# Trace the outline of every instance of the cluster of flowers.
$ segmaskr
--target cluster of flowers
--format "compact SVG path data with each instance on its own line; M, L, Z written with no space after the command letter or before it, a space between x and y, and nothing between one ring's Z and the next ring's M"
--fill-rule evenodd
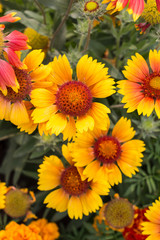
M45 54L40 50L34 50L29 53L21 63L20 58L20 51L28 48L26 36L15 30L6 37L3 32L4 27L1 25L0 34L0 51L2 58L0 61L0 119L12 122L22 131L32 134L38 126L39 135L56 135L63 134L63 139L70 141L67 145L62 145L62 152L65 164L56 156L52 155L48 157L44 157L44 162L40 165L38 170L39 174L38 189L44 191L52 190L44 200L48 207L55 209L60 212L68 211L69 217L77 219L96 211L103 205L101 195L108 195L110 187L122 182L122 173L130 178L136 173L141 165L145 145L143 141L134 138L135 132L131 125L131 121L121 117L110 133L110 121L108 115L110 109L98 101L99 98L105 98L110 96L115 93L115 80L108 75L108 69L102 64L85 55L79 60L76 69L77 78L73 80L72 75L73 71L67 58L65 55L53 58L53 61L46 65L42 64ZM149 68L145 60L140 54L136 53L127 63L123 72L126 79L118 81L118 92L123 95L122 103L125 103L124 107L128 108L127 112L132 112L137 109L138 114L150 116L154 109L159 119L160 117L160 51L154 50L150 50L149 59L151 70ZM160 203L158 200L147 212L146 217L154 223L149 222L143 223L144 229L144 234L153 234L157 240L160 235L159 230L159 219L156 212L159 207ZM3 184L4 192L1 193L1 199L2 208L6 209L6 198L9 197L14 190L6 192ZM7 234L8 231L18 228L16 224L11 224L0 234ZM0 21L16 21L12 14L0 18ZM109 1L118 7L121 2L123 8L129 1L119 1ZM130 1L130 7L134 13L133 5L133 1ZM35 234L33 228L28 226L27 229ZM26 228L23 224L21 228Z

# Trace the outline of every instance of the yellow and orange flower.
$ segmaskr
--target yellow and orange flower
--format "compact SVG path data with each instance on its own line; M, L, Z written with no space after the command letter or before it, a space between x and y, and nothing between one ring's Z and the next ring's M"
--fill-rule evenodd
M110 96L115 92L113 84L114 84L114 80L108 75L108 68L104 68L104 64L99 63L86 55L80 59L77 65L77 80L72 80L72 70L68 61L65 55L58 57L58 60L56 56L51 64L52 70L50 77L53 82L54 86L49 89L41 88L33 90L31 96L31 102L36 108L33 112L32 116L35 123L40 123L47 122L46 129L57 135L63 133L64 139L71 138L76 134L76 130L80 132L86 131L93 128L95 124L102 129L107 129L107 115L110 111L105 105L93 101L93 98L104 98Z
M34 50L27 55L23 62L23 67L18 68L14 66L14 70L19 86L19 88L17 94L12 88L8 87L7 88L7 95L4 95L3 92L0 92L0 119L2 120L4 119L11 122L16 125L24 124L29 123L30 119L29 118L29 114L27 110L27 107L25 103L29 97L33 88L36 86L34 82L39 82L36 84L41 84L41 82L45 80L50 73L51 69L49 66L45 66L41 64L44 58L44 53L41 52L41 50Z
M148 240L159 240L160 238L160 218L159 214L160 208L160 196L158 201L157 199L152 205L153 206L149 206L149 210L146 211L145 215L148 220L149 221L144 221L142 224L142 228L144 236L145 235L150 235L145 239Z
M128 12L131 14L133 14L133 18L135 22L136 21L142 13L144 8L144 0L103 0L102 4L103 3L109 3L106 9L107 10L111 10L112 12L113 13L117 11L121 11L123 9L128 5L126 4L130 4L128 6Z
M103 0L102 4L103 3L109 3L106 9L107 10L111 10L112 12L113 13L117 11L120 11L126 7L128 3L128 12L131 14L133 14L133 18L135 22L136 21L142 13L144 9L144 7L145 1L143 0ZM160 11L160 0L156 0L156 3L158 11Z
M131 121L126 119L122 117L116 124L112 131L112 135L108 134L109 126L105 132L96 128L89 132L81 134L77 134L77 138L75 140L75 144L73 150L73 161L75 162L75 166L80 167L85 167L83 173L88 179L88 181L92 180L95 181L101 176L107 180L108 180L111 185L117 184L122 182L122 177L121 170L126 176L130 177L138 171L139 171L137 167L141 166L143 154L141 153L145 150L143 141L135 139L131 139L134 137L135 133L134 129L131 126Z
M127 112L132 112L137 109L139 115L141 114L145 115L150 116L154 108L156 113L159 119L160 117L160 51L154 50L155 51L150 50L149 55L149 60L152 72L150 72L147 64L144 58L140 54L136 53L136 55L132 56L132 60L128 60L127 65L123 73L127 80L122 80L118 82L118 86L120 89L118 92L123 95L122 103L126 103L124 107L128 108Z
M53 155L44 158L44 162L40 166L38 170L39 174L38 189L43 191L54 190L48 194L43 203L47 203L47 207L55 209L60 212L64 212L64 211L68 210L68 214L71 219L76 218L74 219L82 218L83 214L86 215L99 209L102 205L102 198L98 195L107 195L109 190L110 185L102 180L101 178L94 182L92 181L88 181L87 179L83 180L82 169L78 168L73 165L72 158L70 153L73 146L73 144L63 145L62 150L63 155L68 163L68 167L64 167L64 166L59 158ZM83 158L83 154L81 157Z

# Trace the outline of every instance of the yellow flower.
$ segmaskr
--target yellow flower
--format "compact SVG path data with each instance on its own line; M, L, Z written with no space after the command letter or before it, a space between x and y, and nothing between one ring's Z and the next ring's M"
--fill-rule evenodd
M160 238L160 218L159 214L160 208L160 196L158 201L157 199L152 205L153 206L149 206L149 210L146 211L145 215L148 220L149 221L144 222L140 225L142 225L143 234L150 235L145 239L148 240L159 240Z
M52 222L49 222L45 219L39 219L35 221L32 221L29 226L30 230L31 229L35 227L39 228L40 230L39 235L41 236L42 240L54 240L58 238L60 234L59 233L57 224Z
M35 87L37 83L32 83L38 81L40 85L43 80L50 74L50 67L48 66L41 65L42 62L44 58L44 53L41 52L41 50L34 50L27 55L23 62L23 64L22 68L20 68L14 67L15 75L16 75L19 86L20 86L17 93L14 91L9 87L7 87L7 95L4 95L0 90L0 120L4 119L11 122L16 125L23 124L25 124L29 122L29 116L25 103L29 97L31 93L33 88Z
M55 85L49 89L40 88L32 91L31 98L31 102L36 108L33 112L32 116L35 123L40 123L47 122L46 129L57 135L63 133L64 139L71 138L75 135L76 131L83 132L89 129L93 130L94 124L103 129L107 129L107 115L110 111L105 105L93 101L94 98L104 98L110 96L115 92L113 84L114 84L114 80L108 76L108 68L104 68L104 64L99 63L86 55L80 59L77 65L77 80L72 80L72 70L68 61L65 55L58 57L58 60L56 56L51 64L52 70L50 77Z
M64 166L59 158L53 155L48 157L44 157L44 162L40 166L38 170L39 174L38 189L43 191L54 190L48 194L43 203L47 203L47 207L55 209L60 212L64 212L64 211L68 210L68 214L70 218L78 219L78 218L82 219L83 214L86 215L99 209L100 206L102 206L102 198L98 195L107 195L109 190L109 184L105 182L100 179L94 182L93 181L83 180L82 169L78 168L73 165L72 158L70 154L73 144L67 144L69 146L63 145L62 150L63 155L68 163L68 167L64 167Z
M132 112L137 109L139 115L141 114L145 115L150 116L154 109L159 119L160 117L160 51L154 50L155 51L150 50L149 55L149 59L151 70L149 72L149 68L144 58L140 54L136 53L136 55L132 56L132 60L128 60L127 65L123 73L127 80L118 81L118 86L120 89L118 92L123 95L122 103L126 103L124 107L128 108L127 112Z
M111 185L117 184L122 182L122 177L121 170L126 176L130 177L138 171L138 166L141 166L142 158L143 156L141 152L145 150L144 146L144 142L136 139L132 140L135 134L135 132L131 126L131 121L126 119L122 117L116 124L114 127L111 135L108 134L109 127L105 132L96 128L89 132L81 134L81 133L77 134L77 138L75 140L75 145L73 149L73 161L75 162L75 166L80 167L85 167L83 173L88 179L88 181L92 180L97 180L101 176L107 179Z
M6 196L5 195L7 191L7 188L5 183L4 182L0 182L0 209L3 209L5 206L5 202Z

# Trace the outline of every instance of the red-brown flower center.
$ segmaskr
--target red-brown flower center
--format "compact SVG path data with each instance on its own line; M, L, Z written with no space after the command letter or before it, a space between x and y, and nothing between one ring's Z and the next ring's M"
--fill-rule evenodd
M82 182L81 177L76 167L75 166L71 166L66 169L65 170L62 174L61 179L61 183L62 187L68 194L73 195L79 195L83 193L88 189L89 185L89 184L87 180L83 181Z
M14 69L17 80L20 86L17 93L16 92L11 89L13 88L8 87L7 90L7 95L2 97L4 97L4 98L14 103L14 102L19 101L25 100L27 98L31 91L32 86L31 85L31 78L27 71L23 69L19 69L15 67Z
M94 153L96 158L103 163L112 163L116 161L120 156L121 152L121 146L118 140L115 138L111 136L103 136L99 138L98 139L94 145Z
M145 97L150 97L155 99L159 99L160 97L160 74L154 73L151 74L147 77L146 77L145 81L141 84L143 88L143 91L145 95Z
M81 82L75 81L69 81L71 82L64 83L59 89L56 96L56 103L60 111L65 114L72 116L81 116L85 114L91 108L92 100L92 96L90 90L86 85Z

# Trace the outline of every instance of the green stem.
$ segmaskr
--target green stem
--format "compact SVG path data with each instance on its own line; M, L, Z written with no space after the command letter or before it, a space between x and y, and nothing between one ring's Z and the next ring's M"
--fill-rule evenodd
M44 10L37 0L34 0L36 4L40 10L42 14L43 18L43 22L46 26L46 18Z
M54 40L56 36L59 32L63 26L68 17L70 11L73 3L74 1L75 0L70 0L67 10L61 22L55 31L52 37L50 45L50 48L52 48L54 44Z
M92 23L93 23L89 18L88 32L86 41L83 52L82 52L83 54L86 50L87 51L89 45L91 32L92 27Z

